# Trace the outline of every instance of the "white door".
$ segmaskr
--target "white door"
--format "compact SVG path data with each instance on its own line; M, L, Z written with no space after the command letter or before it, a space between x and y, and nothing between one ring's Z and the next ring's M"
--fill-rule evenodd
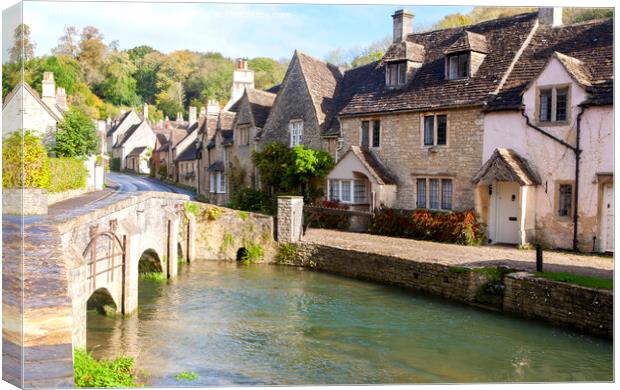
M603 251L608 252L614 252L614 211L613 184L605 184L603 188L603 210L602 214L603 218L603 226L604 226L602 234L603 234Z
M496 221L496 243L519 244L519 185L515 182L497 182L497 198L496 202L497 206Z

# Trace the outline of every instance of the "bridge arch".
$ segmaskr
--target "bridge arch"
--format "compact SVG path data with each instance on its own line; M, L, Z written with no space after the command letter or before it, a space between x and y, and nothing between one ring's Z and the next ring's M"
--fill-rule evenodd
M138 264L138 273L141 274L153 272L163 272L163 268L162 261L158 253L154 249L150 248L143 251L139 259Z
M87 310L96 310L99 314L108 315L113 314L118 310L119 306L115 301L112 295L108 289L103 287L94 291L90 296L87 301Z

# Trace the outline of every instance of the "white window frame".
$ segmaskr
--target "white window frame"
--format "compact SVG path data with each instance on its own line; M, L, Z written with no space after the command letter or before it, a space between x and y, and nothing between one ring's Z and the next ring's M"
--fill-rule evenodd
M446 79L451 80L459 80L466 79L470 77L471 58L471 52L463 52L459 53L448 54L446 57ZM467 68L465 76L458 76L459 68L459 60L461 56L467 56ZM456 67L454 75L451 71L451 61L453 58L456 59Z
M292 148L303 144L303 120L299 119L289 120L289 133L290 147Z
M441 113L426 113L421 115L420 125L421 143L420 141L421 146L425 148L438 147L449 147L450 143L450 119L447 113L439 112ZM434 118L433 121L433 145L425 145L425 118L431 116ZM438 116L446 116L446 144L438 144Z
M328 190L327 192L329 201L337 201L346 204L356 205L360 205L369 204L369 200L370 201L368 192L369 190L369 181L364 179L328 179ZM361 182L364 184L365 191L364 195L365 197L364 202L356 202L355 197L355 184ZM350 182L349 195L349 201L342 200L343 186L343 182ZM335 197L332 197L332 189L335 189ZM336 184L336 187L333 185Z
M425 193L426 207L420 209L434 210L441 211L454 211L454 196L455 192L454 183L454 178L450 177L440 176L416 176L414 179L416 193L414 198L416 201L416 208L418 208L417 204L418 194L417 180L426 180L425 189ZM439 193L438 208L430 208L431 201L430 194L430 180L439 180ZM443 204L443 180L450 180L452 185L451 198L450 203L452 208L446 209L442 208Z

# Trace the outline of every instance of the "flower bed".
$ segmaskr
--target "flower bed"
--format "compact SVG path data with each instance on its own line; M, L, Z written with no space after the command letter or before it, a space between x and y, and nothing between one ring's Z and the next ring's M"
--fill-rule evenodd
M466 245L481 245L485 239L485 226L478 219L476 213L472 210L461 212L442 212L419 209L412 210L389 209L385 208L376 211L371 220L370 232L374 234L409 238Z

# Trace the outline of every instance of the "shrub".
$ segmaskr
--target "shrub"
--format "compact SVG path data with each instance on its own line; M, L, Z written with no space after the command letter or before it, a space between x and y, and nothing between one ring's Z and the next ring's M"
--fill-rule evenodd
M262 213L272 215L274 215L277 208L275 198L271 197L266 193L262 191L249 188L243 188L234 192L230 204L231 208L245 211Z
M117 172L121 171L120 170L121 163L120 158L112 158L110 161L110 170Z
M205 209L204 214L205 218L212 221L219 219L221 215L221 211L218 207L212 206Z
M51 158L49 159L51 174L51 181L49 189L50 192L61 192L69 190L83 188L85 187L88 174L88 172L83 160L72 158Z
M197 217L199 215L200 211L200 205L199 205L196 203L188 201L186 201L184 205L185 206L185 210L190 213Z
M419 209L415 210L404 210L384 208L376 211L371 220L370 229L371 233L383 235L402 237L441 242L454 243L464 245L480 245L485 241L484 224L478 221L476 213L472 210L461 212L442 212Z
M246 247L241 258L241 262L244 264L248 264L257 262L263 257L264 253L264 248L258 244L252 243Z
M175 375L175 379L178 381L184 380L191 381L196 380L198 376L194 371L190 371L192 372L182 372L178 374Z
M277 262L282 264L290 261L293 260L297 253L296 245L288 243L284 243L279 246L279 250L277 256Z
M114 360L103 359L98 361L93 358L90 354L83 350L74 349L74 381L76 387L118 387L122 388L133 387L137 387L141 385L137 382L137 378L134 367L134 359L130 357L120 357Z
M312 216L313 213L304 213L304 225L313 217L313 218L310 224L311 227L329 229L345 230L349 228L350 224L350 216L344 215L340 215L320 214ZM318 207L347 210L348 206L336 201L330 201L324 200L319 203L312 206Z
M161 164L159 167L159 173L158 171L161 180L165 180L167 176L167 167L165 164Z
M145 272L147 273L142 273L138 276L140 280L144 280L160 282L166 281L167 279L166 275L162 272Z
M48 188L50 184L50 174L49 161L46 150L42 143L41 139L29 130L25 130L23 134L23 155L22 152L22 138L21 134L18 130L12 134L3 141L2 156L3 188ZM23 183L22 180L22 159L23 161Z
M88 115L74 106L64 113L64 118L62 122L58 123L58 129L56 133L56 142L54 148L57 156L62 157L84 157L96 153L99 140L96 131L95 125Z

